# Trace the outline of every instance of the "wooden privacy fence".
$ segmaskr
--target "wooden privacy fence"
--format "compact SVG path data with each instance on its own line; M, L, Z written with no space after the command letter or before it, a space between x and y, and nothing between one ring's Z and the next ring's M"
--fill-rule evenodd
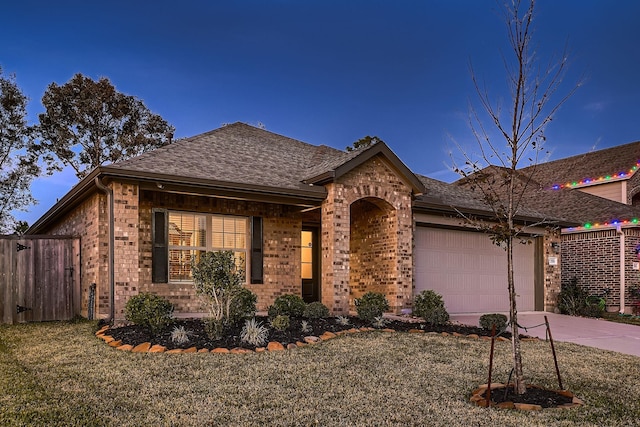
M80 245L79 238L60 236L0 236L0 323L10 323L36 321L67 320L72 319L76 313L80 313Z

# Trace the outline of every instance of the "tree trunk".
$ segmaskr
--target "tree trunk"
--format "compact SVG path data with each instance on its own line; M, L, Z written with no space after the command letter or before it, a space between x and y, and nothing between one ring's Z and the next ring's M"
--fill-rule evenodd
M526 385L523 372L518 323L517 318L517 314L516 295L514 279L513 258L513 237L509 236L507 240L508 268L508 285L510 304L510 323L512 334L512 345L514 376L514 392L517 394L524 394L526 391Z

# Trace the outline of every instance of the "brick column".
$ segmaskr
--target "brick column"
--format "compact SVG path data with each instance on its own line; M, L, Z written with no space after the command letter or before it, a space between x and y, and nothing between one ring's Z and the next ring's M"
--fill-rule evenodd
M114 201L114 249L115 317L116 321L124 320L124 309L127 301L130 297L138 294L139 280L139 217L138 213L139 201L139 190L137 185L114 182L112 185Z
M395 301L390 301L391 307L394 312L400 313L401 309L410 307L413 299L413 236L414 230L411 195L408 192L403 194L396 206L397 236L397 269L396 296Z
M348 314L349 308L349 254L350 232L350 218L349 207L344 198L343 185L332 183L327 185L327 197L322 205L321 217L322 225L321 247L322 261L321 287L322 303L328 307L334 314Z

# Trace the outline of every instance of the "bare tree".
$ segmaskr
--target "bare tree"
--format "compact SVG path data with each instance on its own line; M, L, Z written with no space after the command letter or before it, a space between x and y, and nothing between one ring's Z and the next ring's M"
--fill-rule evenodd
M516 393L523 395L526 391L522 363L514 279L513 246L521 236L523 228L514 221L523 208L523 201L527 192L532 190L535 170L545 139L545 129L558 109L577 90L578 84L556 102L551 100L559 89L567 67L566 49L561 57L541 67L532 42L535 0L508 0L502 9L508 32L510 54L503 57L510 100L504 109L492 97L471 66L471 74L478 100L479 108L471 104L470 125L480 153L475 157L461 149L464 160L464 165L454 164L454 170L462 176L465 183L480 195L493 214L493 222L481 222L473 218L465 218L478 228L488 233L493 242L505 249L508 263L507 280L510 308L510 324L512 336L513 367ZM527 160L534 167L525 175L517 169ZM491 123L493 131L484 125L485 121Z

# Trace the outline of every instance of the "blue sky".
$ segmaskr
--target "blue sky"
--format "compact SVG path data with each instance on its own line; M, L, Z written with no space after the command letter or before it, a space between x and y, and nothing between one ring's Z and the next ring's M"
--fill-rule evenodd
M6 73L15 73L19 87L30 97L29 112L33 123L42 109L40 100L49 83L65 84L78 71L95 79L106 75L120 92L140 97L153 112L158 113L176 127L176 137L192 136L230 122L263 123L268 130L314 144L325 144L341 149L365 135L379 135L413 171L449 182L457 178L450 170L450 152L458 153L453 140L466 147L475 147L467 122L469 100L476 100L468 67L470 61L495 98L507 100L501 54L508 54L504 24L494 0L354 1L341 0L207 1L45 1L22 0L3 5L0 20L0 65ZM570 65L561 93L584 81L574 96L562 107L547 130L547 148L554 159L640 140L640 93L640 1L540 0L537 6L534 41L541 60L560 54L567 43ZM32 190L41 203L16 217L33 223L77 182L73 173L67 171L35 181Z

